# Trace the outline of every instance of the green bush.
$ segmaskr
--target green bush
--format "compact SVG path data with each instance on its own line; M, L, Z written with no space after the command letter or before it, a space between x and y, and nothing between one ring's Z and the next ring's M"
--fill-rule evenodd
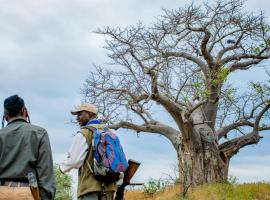
M238 180L239 179L235 176L231 175L229 175L227 181L227 183L232 184L237 184Z
M55 200L72 200L72 182L71 177L67 174L62 174L58 167L56 166L55 165L54 170L56 185L56 193Z
M153 195L158 192L164 191L165 185L166 185L164 181L161 180L163 179L156 179L150 178L148 182L145 185L144 183L143 189L144 193L148 195Z

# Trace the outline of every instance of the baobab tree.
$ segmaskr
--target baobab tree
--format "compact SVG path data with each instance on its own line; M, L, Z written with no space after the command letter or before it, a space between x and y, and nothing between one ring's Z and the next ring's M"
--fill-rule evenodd
M164 14L152 25L147 27L140 23L134 26L123 28L104 27L97 30L98 34L104 35L106 42L105 48L111 61L109 68L95 66L95 71L90 72L82 90L84 101L99 104L99 109L109 122L109 127L113 129L125 128L139 132L159 134L167 138L171 143L176 151L178 159L180 180L185 186L201 184L207 182L219 182L227 179L230 159L242 148L249 145L258 143L262 137L260 135L261 131L269 130L270 126L264 124L269 117L270 98L269 93L269 85L255 82L248 84L248 88L240 91L228 82L228 77L235 72L261 66L270 56L270 27L266 22L263 13L256 14L244 10L244 1L235 0L223 1L219 0L212 4L207 3L197 6L193 4L174 10L164 10ZM174 121L176 125L171 125L159 119L159 113L154 113L160 106Z

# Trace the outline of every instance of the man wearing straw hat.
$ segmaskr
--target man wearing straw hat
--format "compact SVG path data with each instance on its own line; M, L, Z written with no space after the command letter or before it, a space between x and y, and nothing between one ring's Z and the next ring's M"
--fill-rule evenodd
M92 104L81 104L81 105L72 110L71 114L77 116L76 120L80 126L80 131L78 131L69 150L67 158L60 164L60 169L63 173L68 172L72 169L78 169L78 184L77 195L79 200L113 200L115 192L117 188L116 183L114 182L107 184L101 183L100 181L96 180L91 171L91 167L89 165L93 159L93 150L92 141L93 131L83 127L89 126L94 127L97 129L103 129L104 127L101 121L97 119L98 112L96 106Z

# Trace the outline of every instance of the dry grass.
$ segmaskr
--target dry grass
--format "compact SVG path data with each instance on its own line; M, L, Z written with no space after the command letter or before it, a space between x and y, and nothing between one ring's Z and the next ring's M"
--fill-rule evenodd
M125 195L125 200L163 200L167 199L172 200L179 200L180 192L180 186L176 186L178 185L174 186L166 187L164 191L162 192L157 193L153 195L149 195L145 194L142 190L139 190L127 191Z
M255 183L253 184L242 184L236 185L226 184L222 184L206 185L196 188L189 192L188 197L189 200L199 200L197 199L204 200L237 200L270 200L270 184L264 183Z
M234 185L228 184L218 184L204 185L196 188L189 191L186 200L270 200L270 183L254 183L252 184L238 184ZM175 186L167 187L163 192L157 193L151 196L144 194L142 190L127 191L125 196L125 200L180 200L185 198L180 198L180 186Z

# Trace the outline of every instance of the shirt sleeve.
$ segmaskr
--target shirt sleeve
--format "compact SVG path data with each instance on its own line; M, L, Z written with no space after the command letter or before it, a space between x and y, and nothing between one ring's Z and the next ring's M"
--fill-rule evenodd
M65 160L61 163L60 164L60 170L65 173L65 172L69 172L72 169L77 169L81 167L87 155L88 151L88 144L85 137L79 132L75 135L75 137L71 146L67 154L67 156Z
M41 198L44 199L54 199L56 189L55 184L53 166L53 162L51 148L49 138L46 130L42 130L43 134L43 135L40 141L38 153L37 166L36 170L37 172L38 180L38 184L40 192Z

